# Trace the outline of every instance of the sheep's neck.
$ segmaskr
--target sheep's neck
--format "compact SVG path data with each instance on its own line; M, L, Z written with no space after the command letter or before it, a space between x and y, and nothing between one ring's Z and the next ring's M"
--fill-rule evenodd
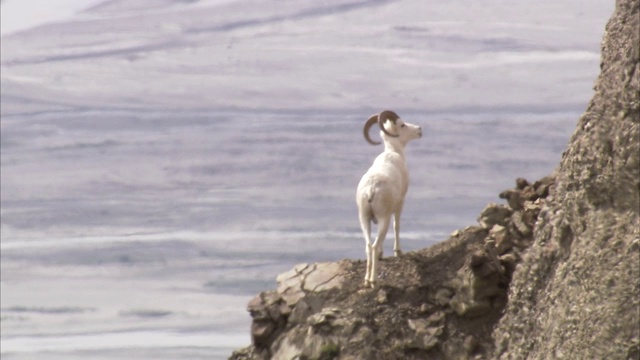
M397 153L404 159L405 155L404 151L405 147L405 144L396 139L390 140L392 139L385 139L384 141L385 151L393 152Z

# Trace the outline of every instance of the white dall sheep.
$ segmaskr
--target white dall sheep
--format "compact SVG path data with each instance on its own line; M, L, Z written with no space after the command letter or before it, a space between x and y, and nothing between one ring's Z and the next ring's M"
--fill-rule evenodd
M384 150L374 161L372 165L360 181L357 189L356 200L361 228L364 234L366 245L367 265L365 277L365 286L375 287L377 278L378 259L382 257L382 246L388 230L392 215L394 215L394 228L395 234L394 251L395 257L401 254L399 243L400 218L409 184L409 176L405 161L405 146L409 141L422 137L421 127L402 121L397 114L392 111L386 110L379 114L371 116L364 125L364 137L372 145L381 144L372 140L369 135L370 128L377 122L381 130L380 135L384 143ZM371 222L378 224L378 232L375 242L371 243Z

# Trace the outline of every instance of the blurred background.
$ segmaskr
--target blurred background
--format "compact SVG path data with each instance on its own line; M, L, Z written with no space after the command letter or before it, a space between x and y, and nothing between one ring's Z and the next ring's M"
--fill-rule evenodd
M250 319L244 307L254 294L275 287L275 276L299 263L364 258L364 244L356 217L355 190L360 178L383 147L366 144L361 129L367 117L384 109L393 109L406 121L423 126L424 137L408 145L407 154L412 181L403 215L402 244L404 251L416 250L446 239L453 230L474 224L480 211L519 176L532 181L552 173L581 113L586 108L599 67L600 40L614 1L512 1L328 0L324 1L246 0L3 0L1 4L1 352L3 359L225 359L233 349L249 344ZM385 242L388 255L393 241Z

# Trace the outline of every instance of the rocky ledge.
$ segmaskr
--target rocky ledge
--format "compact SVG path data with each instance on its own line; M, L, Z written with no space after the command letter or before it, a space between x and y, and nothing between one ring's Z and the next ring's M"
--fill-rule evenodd
M478 217L479 225L456 231L445 241L429 248L382 260L379 285L376 289L363 288L365 262L361 260L345 260L330 263L300 264L277 277L277 290L262 292L249 302L248 310L253 320L251 328L252 345L233 354L230 359L446 359L483 358L494 349L490 334L505 308L509 283L512 275L532 241L538 215L545 210L545 201L553 193L554 177L547 177L531 184L524 179L516 179L516 187L500 193L506 204L489 204Z

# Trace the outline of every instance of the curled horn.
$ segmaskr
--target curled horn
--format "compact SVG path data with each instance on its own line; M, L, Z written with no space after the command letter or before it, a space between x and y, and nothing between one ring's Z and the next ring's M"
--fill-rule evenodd
M379 115L375 115L371 116L367 121L364 126L363 133L364 131L364 136L367 141L368 142L373 145L379 145L380 143L381 142L376 142L371 139L369 135L370 128L377 122L378 122Z
M395 135L390 133L386 130L384 126L384 122L385 120L389 120L393 122L395 124L396 120L400 117L394 112L389 110L385 110L378 115L378 123L382 131L389 136L393 137L397 137L400 135Z

